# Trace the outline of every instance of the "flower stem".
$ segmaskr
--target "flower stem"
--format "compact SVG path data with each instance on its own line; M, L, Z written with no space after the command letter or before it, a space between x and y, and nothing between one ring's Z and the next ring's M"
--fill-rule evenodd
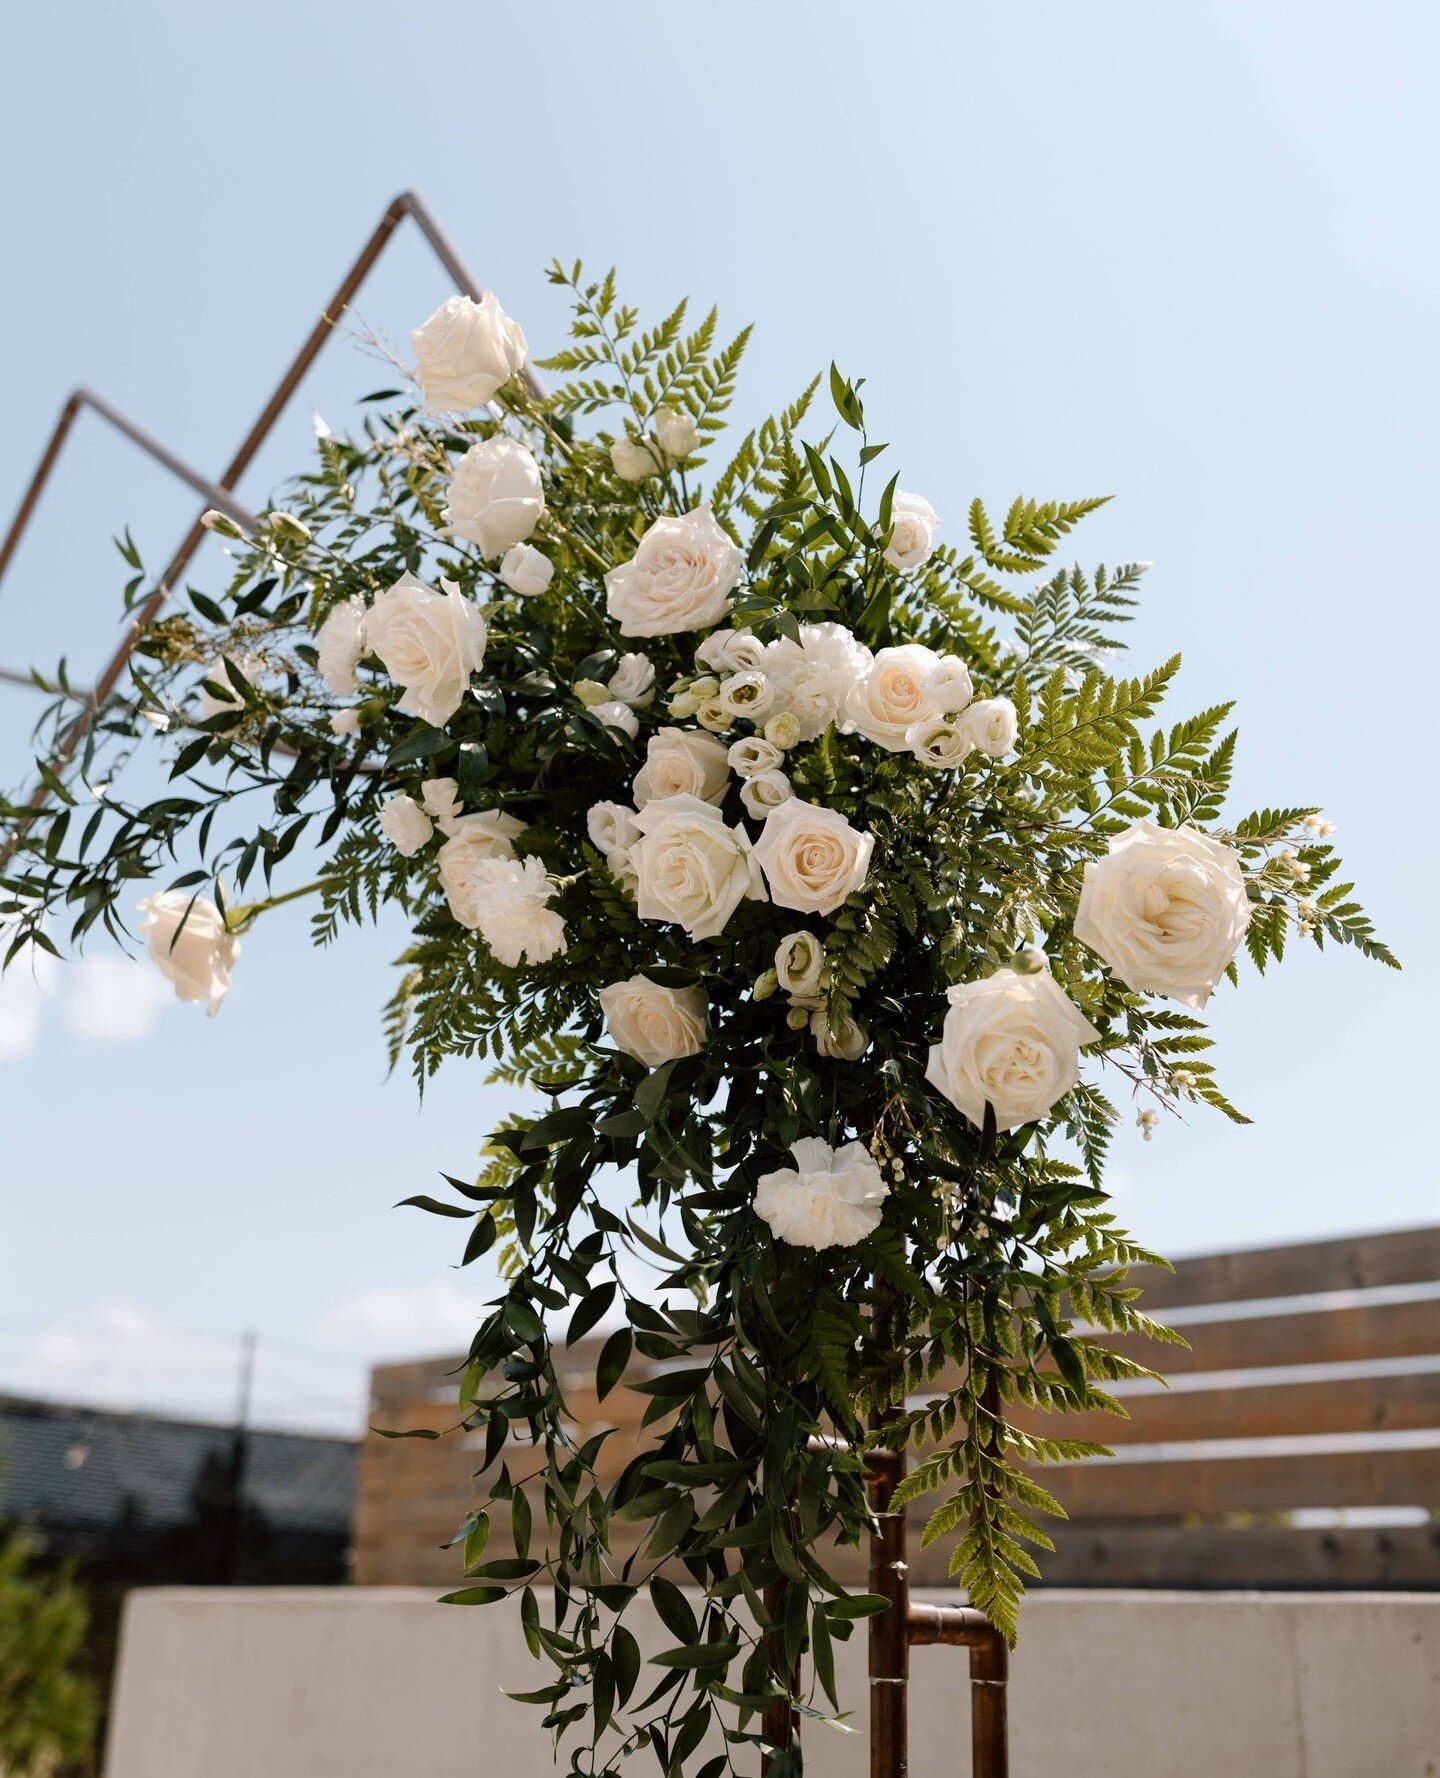
M305 896L338 884L339 878L322 878L313 882L257 902L243 904L227 911L226 920L227 930L237 935L247 931L261 913Z

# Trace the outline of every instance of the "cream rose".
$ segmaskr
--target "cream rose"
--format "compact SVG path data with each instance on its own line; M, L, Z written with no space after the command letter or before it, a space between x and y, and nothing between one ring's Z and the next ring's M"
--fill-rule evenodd
M620 657L606 689L610 698L627 704L636 709L647 707L654 699L655 667L645 655L638 653L626 653Z
M629 704L616 700L608 699L589 706L591 714L606 726L620 730L632 739L638 737L639 721Z
M1250 919L1250 903L1236 850L1190 827L1164 828L1145 818L1110 840L1108 856L1087 862L1074 930L1077 938L1098 954L1121 981L1136 991L1160 994L1195 1008L1202 1008L1236 953Z
M766 647L748 628L739 630L717 630L704 640L695 651L695 662L710 669L715 674L744 672L763 669L767 653Z
M700 447L701 437L695 421L690 415L675 410L662 408L656 414L654 420L654 436L661 450L668 459L678 462L695 452Z
M150 956L173 986L177 997L184 1002L207 1002L207 1016L214 1017L231 986L231 971L242 950L238 939L227 930L222 916L215 902L176 889L155 894L138 904L145 918L141 927Z
M412 333L412 347L427 413L460 412L490 403L498 389L524 366L528 346L520 326L505 313L493 293L486 293L478 302L463 294L451 297Z
M697 939L718 936L743 898L764 899L761 874L748 838L741 830L728 827L716 808L691 794L676 794L647 802L634 817L642 837L629 849L627 862L635 874L637 911L642 919L675 921Z
M676 1059L698 1053L706 1042L707 999L703 988L697 985L677 990L648 980L643 974L639 974L601 989L598 996L609 1036L618 1049L652 1069Z
M940 664L940 657L927 647L914 643L884 648L877 653L868 672L852 689L846 706L847 725L890 752L905 752L907 729L918 723L945 713L936 707L924 687Z
M740 787L740 799L747 813L755 820L768 820L777 809L793 798L794 792L789 778L783 771L773 770L752 775L743 781Z
M977 982L951 988L940 1042L930 1048L926 1078L977 1127L983 1127L987 1102L993 1106L997 1128L1003 1132L1042 1119L1079 1080L1079 1048L1100 1037L1068 999L1050 974L1020 974L1006 967Z
M509 548L502 560L499 571L500 580L513 592L522 597L536 596L546 591L552 582L555 571L553 562L538 549L520 541Z
M421 806L446 835L453 833L455 823L461 816L457 780L447 777L423 781L421 787Z
M909 572L923 565L932 552L939 519L932 506L923 497L897 489L892 499L890 540L884 551L884 559L899 570Z
M840 812L793 799L782 802L767 818L764 831L755 846L755 854L763 870L772 901L778 906L820 914L832 912L865 883L873 845L873 835L855 829Z
M978 701L970 705L957 720L958 731L976 748L993 758L1001 758L1015 747L1018 736L1018 719L1015 707L1010 699L1004 697Z
M509 967L546 962L567 950L564 920L548 906L556 887L537 857L523 859L490 858L477 864L472 875L476 928L498 960Z
M764 726L767 737L776 739L770 729L784 717L792 719L796 740L813 740L831 723L843 724L849 696L872 667L873 655L843 624L825 623L801 626L799 641L784 636L766 646L763 669L773 688L777 715Z
M543 485L538 463L524 444L499 433L470 447L456 465L450 486L445 518L449 533L473 543L487 556L501 555L533 534L545 508Z
M621 633L628 636L657 636L710 627L718 622L729 608L729 596L740 579L743 559L740 551L716 522L710 509L701 507L682 517L662 517L650 525L632 559L605 574L608 612L618 620Z
M479 866L495 859L505 860L514 858L513 840L523 829L523 823L497 810L458 817L453 823L450 836L440 848L437 857L440 882L454 918L472 931L478 928L479 897L484 878Z
M864 1027L850 1016L843 1020L838 1031L831 1031L828 1010L822 1006L813 1012L810 1019L810 1029L820 1054L828 1058L851 1061L858 1060L868 1045L868 1034Z
M375 599L366 620L366 640L391 677L404 691L397 708L435 726L443 726L461 705L472 673L483 663L488 633L482 613L464 599L457 584L442 580L443 592L437 592L408 573Z
M921 763L933 769L957 769L974 749L973 739L953 720L933 716L913 724L906 732L907 747Z
M395 848L403 856L412 856L431 839L434 829L431 819L410 796L402 794L391 797L381 807L378 818L380 827Z
M636 810L610 801L603 801L592 806L587 814L587 832L592 844L606 857L617 850L630 847L639 836L639 830L634 826Z
M366 608L363 598L356 596L343 601L330 611L316 635L317 666L321 679L335 696L351 696L357 691L356 669L365 650L364 631Z
M626 436L615 440L610 449L611 463L616 475L625 482L638 482L660 473L661 463L659 453L653 444L643 440L637 441Z
M955 715L969 705L973 696L973 686L970 674L963 660L954 655L941 655L921 683L921 692L938 715Z
M884 1199L890 1194L874 1159L860 1142L854 1140L838 1149L818 1138L800 1138L790 1148L796 1166L763 1174L757 1182L754 1204L757 1215L767 1222L777 1238L791 1244L818 1249L853 1245L874 1233L881 1223Z
M726 747L718 739L701 731L667 727L652 735L647 744L646 764L637 772L633 787L637 809L656 799L685 793L716 805L722 801L729 781Z

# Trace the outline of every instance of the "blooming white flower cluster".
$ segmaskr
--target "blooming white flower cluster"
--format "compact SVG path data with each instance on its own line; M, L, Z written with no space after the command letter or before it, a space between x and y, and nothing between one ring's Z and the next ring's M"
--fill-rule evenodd
M699 429L691 416L673 409L663 408L655 414L652 434L638 438L627 436L617 439L611 448L611 460L615 473L625 482L638 482L663 473L682 462L699 448L701 441Z

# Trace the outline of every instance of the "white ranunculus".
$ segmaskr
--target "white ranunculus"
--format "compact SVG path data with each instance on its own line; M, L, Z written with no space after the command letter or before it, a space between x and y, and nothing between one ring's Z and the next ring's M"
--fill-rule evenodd
M236 723L246 711L245 699L235 686L230 670L231 666L247 684L254 688L264 669L264 660L256 654L247 653L234 657L221 657L206 670L201 684L198 721L204 723L222 716L231 716Z
M647 802L634 817L642 837L629 849L628 863L635 873L637 910L641 918L674 921L698 939L718 936L742 899L765 899L761 874L747 835L741 829L728 827L717 809L692 794L676 794Z
M654 435L662 451L669 460L678 461L690 455L699 448L701 441L700 433L695 421L689 414L662 407L656 414L654 420Z
M352 707L335 712L330 718L330 727L333 734L339 738L357 733L360 727L360 713Z
M519 542L508 549L502 560L499 571L500 579L513 592L520 596L533 596L543 593L549 588L555 573L554 564L543 552L527 543Z
M412 346L427 413L461 412L488 404L500 387L521 369L526 360L527 344L520 326L504 312L494 294L486 293L478 302L468 296L454 295L412 333Z
M483 664L488 631L482 613L464 598L457 584L445 580L439 593L407 572L375 601L366 619L366 642L382 662L390 678L405 690L397 708L433 725L442 727L461 705L472 674Z
M606 726L618 729L634 740L639 733L639 720L629 704L611 698L590 706L590 713Z
M796 746L802 738L803 731L801 721L793 711L786 709L766 719L763 730L764 739L782 751Z
M778 769L752 775L743 781L740 787L741 801L748 814L758 820L766 820L780 807L794 797L794 792L789 777Z
M776 1237L790 1244L818 1249L853 1245L874 1233L881 1223L883 1203L889 1192L875 1160L861 1143L855 1140L837 1149L817 1138L800 1138L790 1148L796 1166L763 1174L757 1183L754 1205L757 1214L768 1223Z
M177 997L186 1002L207 1002L207 1016L215 1016L231 985L231 971L242 950L238 939L226 929L220 910L214 902L176 889L155 894L138 904L145 918L141 927L150 956L174 987Z
M798 725L798 739L811 740L820 735L831 722L842 725L851 692L871 668L873 655L844 625L828 622L801 626L799 642L784 636L767 645L763 668L775 691L775 706L780 715L790 715Z
M592 844L607 857L616 850L630 847L639 836L639 831L634 824L636 810L609 800L592 805L587 816L587 832Z
M939 519L932 506L923 497L897 489L893 497L891 511L892 530L890 541L884 551L884 559L900 571L909 572L923 565L932 552Z
M749 778L767 772L780 770L784 762L784 755L778 747L761 736L749 736L733 743L727 751L727 760L732 770L741 778Z
M329 690L337 696L351 696L357 691L356 668L365 650L364 628L366 609L364 599L356 595L340 603L329 612L316 635L317 663L319 674Z
M529 857L524 860L493 858L480 862L472 873L476 928L497 959L509 968L544 963L568 949L563 918L548 906L557 889L538 858Z
M778 986L792 996L808 999L817 994L821 988L825 969L825 949L820 938L804 929L789 933L780 943L775 954L775 970Z
M641 973L601 989L598 996L609 1036L618 1049L652 1069L679 1058L699 1053L706 1041L707 1001L703 986L674 989L651 981Z
M453 824L450 836L440 848L437 857L440 882L454 918L472 931L478 927L478 897L480 890L479 866L495 859L509 860L514 857L513 840L524 828L524 824L507 814L494 810L459 817Z
M829 1058L850 1061L858 1060L869 1044L868 1031L854 1018L847 1017L836 1032L831 1031L827 1009L822 1006L811 1013L810 1028L820 1054Z
M381 829L402 856L411 857L432 838L434 829L431 819L410 795L400 794L388 799L381 807L378 818Z
M707 667L715 674L739 673L763 668L766 657L766 646L747 627L737 630L728 629L715 631L696 648L695 657L697 664Z
M659 474L662 466L658 449L648 441L631 439L627 436L617 439L611 447L610 454L612 466L616 475L625 482L638 482Z
M733 675L724 681L716 695L720 705L732 719L746 718L758 726L773 704L775 696L774 689L764 674L756 670Z
M1233 848L1191 827L1163 828L1145 818L1110 840L1108 856L1087 862L1074 930L1077 938L1100 955L1120 980L1136 991L1156 993L1196 1008L1203 1007L1236 953L1250 918L1251 908L1238 855Z
M906 731L916 723L944 713L934 705L923 686L939 665L939 657L928 647L912 643L880 649L867 673L851 690L846 712L849 726L892 753L906 751Z
M642 653L626 653L620 657L607 687L610 698L627 704L636 709L647 707L654 699L655 670L651 661Z
M977 982L951 988L940 1042L930 1049L926 1078L977 1127L983 1127L987 1102L994 1107L997 1129L1004 1131L1042 1119L1079 1081L1079 1048L1100 1038L1049 973L1023 975L1006 967Z
M831 913L865 883L874 842L871 834L855 829L839 811L791 799L781 803L766 820L764 832L754 847L774 904L805 912Z
M921 683L921 691L938 715L954 715L965 709L972 701L973 686L970 674L963 660L954 655L941 655Z
M743 562L741 552L717 523L710 508L700 507L681 517L663 517L652 522L631 559L606 573L607 609L626 636L656 636L707 628L719 622L729 608L729 596L740 579Z
M423 780L421 787L421 806L447 836L453 832L455 822L462 816L457 781L450 777Z
M972 745L992 758L1000 758L1014 749L1018 736L1018 719L1015 707L1010 698L998 697L972 703L957 720L960 730L970 741Z
M720 741L703 731L666 727L648 739L646 763L637 774L632 787L637 808L658 799L686 793L716 805L723 800L729 781L726 749Z
M455 467L449 489L449 501L444 515L448 532L475 544L486 557L500 555L532 535L546 506L540 468L531 452L516 440L499 433L470 447Z
M933 769L955 769L961 766L974 747L973 739L957 722L941 717L931 717L915 723L906 731L906 742L909 749L921 763Z

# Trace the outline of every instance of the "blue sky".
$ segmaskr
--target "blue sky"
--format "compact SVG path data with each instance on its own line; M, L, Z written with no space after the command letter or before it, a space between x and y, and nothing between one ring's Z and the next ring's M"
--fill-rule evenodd
M1076 539L1083 560L1153 559L1136 665L1185 653L1177 713L1234 696L1243 734L1235 813L1263 800L1322 801L1404 976L1344 955L1306 956L1213 1002L1227 1087L1257 1122L1242 1132L1208 1116L1116 1144L1117 1204L1143 1238L1174 1253L1431 1222L1440 1211L1429 1144L1436 992L1427 877L1435 581L1426 541L1440 469L1435 410L1437 14L1425 4L970 5L849 3L442 8L358 0L335 12L250 0L243 15L144 0L119 8L13 10L0 63L0 335L7 343L0 513L18 494L69 387L88 381L203 469L221 466L391 194L417 187L543 354L564 320L543 272L552 255L620 266L624 290L652 312L686 292L756 326L739 418L776 407L833 357L866 385L871 424L958 537L969 498L1118 496ZM377 1015L402 934L391 929L312 954L302 907L266 918L246 941L233 995L214 1023L159 996L144 968L100 956L34 989L0 989L0 1387L227 1412L239 1329L260 1331L259 1404L266 1418L356 1425L363 1365L461 1342L489 1279L454 1271L450 1229L390 1205L467 1166L506 1098L456 1063L419 1106L406 1078L385 1081ZM193 499L86 418L0 595L0 664L98 664L115 637L121 568L107 541L125 523L157 566L188 526ZM256 500L306 461L312 407L338 428L381 375L356 344L337 339L241 491ZM400 342L450 289L417 237L406 233L357 301L365 323ZM0 782L24 778L27 694L0 689ZM211 542L191 578L219 576Z

